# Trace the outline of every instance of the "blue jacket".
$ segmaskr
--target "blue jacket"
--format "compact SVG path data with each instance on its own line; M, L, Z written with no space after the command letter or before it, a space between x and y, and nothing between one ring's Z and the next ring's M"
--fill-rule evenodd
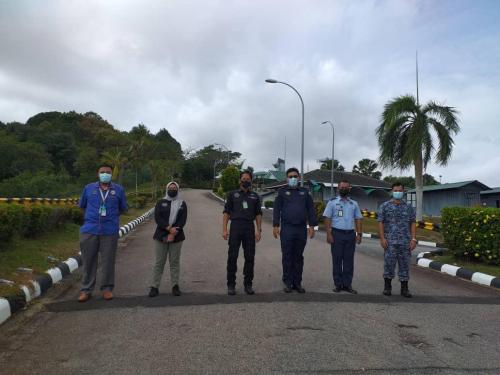
M308 189L301 187L294 188L286 187L278 189L278 194L274 201L273 210L273 226L277 227L281 225L304 225L317 226L317 217L311 194L309 193Z

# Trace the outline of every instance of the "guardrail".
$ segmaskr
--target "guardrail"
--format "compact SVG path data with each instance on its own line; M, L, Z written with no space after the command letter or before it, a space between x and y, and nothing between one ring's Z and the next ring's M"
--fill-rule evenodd
M440 232L440 226L441 225L430 222L422 221L416 221L418 229L419 228L433 231L437 232ZM376 219L378 217L377 212L365 210L361 210L363 217L367 217Z
M0 203L17 204L41 204L39 205L46 204L70 204L74 205L78 203L79 199L77 198L43 198L27 197L22 198L0 198Z

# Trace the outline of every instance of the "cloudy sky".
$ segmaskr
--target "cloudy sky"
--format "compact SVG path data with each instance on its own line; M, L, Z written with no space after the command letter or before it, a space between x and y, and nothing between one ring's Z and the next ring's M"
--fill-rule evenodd
M265 84L266 77L289 82L301 92L305 103L305 167L310 170L319 167L317 160L331 154L331 128L320 123L330 119L336 126L335 155L349 171L360 158L378 159L378 149L374 134L384 104L393 97L415 92L415 50L419 55L421 101L433 100L458 108L462 132L457 136L452 160L446 168L430 164L427 171L445 182L477 179L490 186L500 186L500 1L436 1L376 1L262 0L232 1L200 0L196 1L66 0L52 1L0 0L0 121L23 121L41 111L95 111L118 128L126 130L141 122L153 131L166 127L185 148L193 148L217 142L242 153L246 163L257 169L268 169L278 157L283 157L286 136L288 165L300 165L300 103L296 94L285 85Z

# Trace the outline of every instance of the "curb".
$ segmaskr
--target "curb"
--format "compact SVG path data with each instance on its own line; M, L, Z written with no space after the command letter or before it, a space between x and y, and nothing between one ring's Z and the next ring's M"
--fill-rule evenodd
M78 269L82 264L82 260L80 255L76 255L67 259L67 260L58 264L54 267L49 269L42 275L36 276L31 282L33 291L25 285L20 285L21 293L15 295L4 297L0 297L0 325L18 311L26 307L29 302L42 295L55 284ZM154 207L141 216L119 228L119 238L123 237L149 218L154 213Z
M440 250L432 252L422 252L417 255L417 265L424 268L428 268L456 277L481 285L500 289L500 277L497 277L479 272L475 272L465 268L439 262L427 258L435 254L442 256L443 252L441 248Z

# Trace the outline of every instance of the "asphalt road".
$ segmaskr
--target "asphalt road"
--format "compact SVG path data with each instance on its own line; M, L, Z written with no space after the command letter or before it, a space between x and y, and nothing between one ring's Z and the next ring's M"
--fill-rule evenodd
M279 241L274 239L270 222L265 220L262 240L257 247L254 285L257 295L245 296L242 290L242 261L239 265L237 296L226 296L225 274L227 245L221 238L221 205L206 192L192 190L184 192L189 214L181 260L181 297L171 297L167 265L158 298L147 298L153 260L153 221L141 226L121 243L117 263L116 299L106 302L98 295L86 304L77 304L78 282L59 296L42 300L43 304L33 307L29 318L17 317L0 327L0 374L327 374L500 374L500 292L412 265L410 286L415 298L405 299L397 295L388 298L382 295L382 252L376 240L365 239L356 252L354 285L359 295L332 294L331 256L324 234L320 233L308 243L305 254L304 284L307 294L283 294L281 282L281 258Z

